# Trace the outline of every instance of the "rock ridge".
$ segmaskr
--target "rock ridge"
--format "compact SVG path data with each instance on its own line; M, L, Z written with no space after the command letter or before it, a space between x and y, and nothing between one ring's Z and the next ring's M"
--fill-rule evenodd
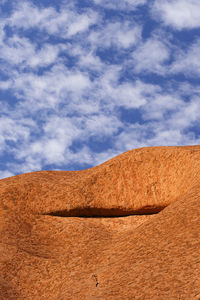
M181 147L149 147L131 150L120 155L96 167L81 171L40 171L19 175L1 180L0 183L0 192L3 197L3 205L11 210L24 211L36 214L52 214L57 211L66 216L77 216L83 213L88 216L95 215L97 211L101 215L107 211L111 213L111 216L138 214L154 213L158 212L175 200L182 194L183 195L197 182L200 175L200 146L183 146Z

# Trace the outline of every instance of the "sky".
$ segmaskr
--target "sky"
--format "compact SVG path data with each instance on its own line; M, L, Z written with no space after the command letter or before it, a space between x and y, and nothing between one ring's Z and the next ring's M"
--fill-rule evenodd
M82 170L98 165L123 152L140 147L158 146L195 145L200 143L200 0L70 0L66 1L32 0L1 0L0 7L0 179L24 173L42 170Z

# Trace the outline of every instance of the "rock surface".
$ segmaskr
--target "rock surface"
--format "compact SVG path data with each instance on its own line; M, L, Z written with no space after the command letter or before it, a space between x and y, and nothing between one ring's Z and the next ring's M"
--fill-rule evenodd
M15 299L19 300L32 299L64 300L69 299L166 299L200 299L200 150L200 146L189 146L185 147L157 147L136 149L122 154L98 166L88 170L72 172L62 171L43 171L24 174L0 180L0 300Z

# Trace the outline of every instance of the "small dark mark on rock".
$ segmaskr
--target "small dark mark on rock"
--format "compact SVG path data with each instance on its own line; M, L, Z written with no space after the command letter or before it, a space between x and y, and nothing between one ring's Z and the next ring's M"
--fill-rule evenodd
M98 278L96 274L93 274L93 276L91 276L95 279L96 283L96 287L99 285Z

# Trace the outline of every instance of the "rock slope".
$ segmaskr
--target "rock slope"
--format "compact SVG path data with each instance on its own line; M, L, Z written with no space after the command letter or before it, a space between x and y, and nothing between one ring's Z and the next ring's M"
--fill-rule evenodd
M136 149L122 154L94 168L82 171L71 172L63 171L40 171L2 179L0 185L0 299L45 299L59 300L74 299L180 299L200 299L200 146L187 146L183 147L157 147Z

